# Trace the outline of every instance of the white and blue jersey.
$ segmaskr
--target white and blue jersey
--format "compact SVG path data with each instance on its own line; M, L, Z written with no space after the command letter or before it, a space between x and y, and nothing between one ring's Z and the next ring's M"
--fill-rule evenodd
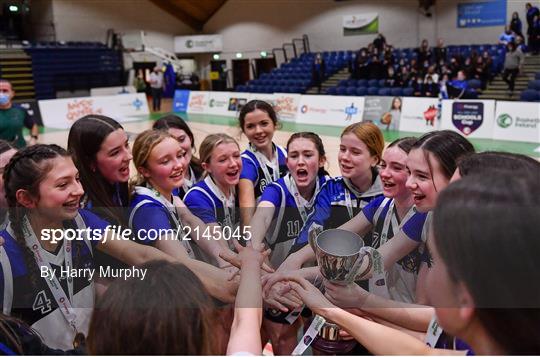
M260 197L266 186L271 183L284 176L288 171L286 164L287 152L283 147L273 144L274 152L274 159L271 163L265 156L260 153L250 144L249 148L241 154L242 162L242 171L239 179L248 179L253 183L255 196L256 200Z
M273 220L266 234L266 242L272 252L270 258L272 265L277 267L285 260L307 217L312 212L313 204L320 189L330 177L323 175L319 175L317 179L315 190L312 197L309 201L300 196L293 179L289 173L287 175L268 185L261 196L260 201L267 201L273 204L275 208L274 213ZM261 209L268 209L263 207Z
M175 232L175 236L182 241L181 242L189 255L193 257L192 250L188 240L182 239L184 235L183 228L177 212L172 202L168 202L165 198L154 190L146 187L136 186L134 192L130 205L129 216L129 225L137 242L148 245L154 245L157 239L170 239L159 235L162 234Z
M422 233L427 214L418 212L412 207L403 219L403 222L399 219L392 199L382 196L376 198L369 203L362 211L367 220L373 225L372 238L370 246L376 249L389 240L393 238L397 231L401 230L408 238L414 240L415 242L422 243ZM401 259L390 269L386 273L387 285L390 298L394 300L410 303L415 303L416 280L421 259L420 251L422 251L424 247L419 247ZM390 208L392 211L389 216Z
M178 188L173 191L173 195L175 195L181 198L183 198L189 189L194 186L194 184L200 181L201 177L196 175L196 174L191 165L189 165L188 168L190 172L190 178L189 180L185 178L184 178L182 186Z
M2 267L0 280L2 281L2 312L20 318L38 332L46 345L50 347L64 349L71 349L75 333L64 316L50 288L41 273L38 265L29 249L15 239L15 235L10 224L0 235L5 241L1 255ZM69 280L60 274L61 268L66 269L67 264L65 242L60 240L56 253L42 250L43 258L56 273L60 285L66 296L73 296L70 300L72 306L77 313L80 332L87 333L89 325L91 313L94 306L94 290L93 281L83 274L79 274ZM84 235L85 240L73 240L71 247L71 269L94 269L93 247L100 241ZM63 227L83 230L87 228L104 232L108 223L87 210L79 210L79 214L75 219L65 223Z
M372 200L378 197L382 196L382 186L379 175L374 171L374 180L372 186L366 191L362 193L358 192L352 184L346 178L340 177L332 178L325 183L317 196L313 211L304 225L292 249L292 252L297 251L307 244L309 235L312 230L319 231L338 227L350 220L357 214ZM369 245L370 237L364 237L367 246Z
M206 224L217 223L222 226L228 226L234 229L239 223L239 218L237 201L236 197L236 193L227 198L214 182L210 175L203 180L195 184L186 194L183 201L192 213L199 218Z

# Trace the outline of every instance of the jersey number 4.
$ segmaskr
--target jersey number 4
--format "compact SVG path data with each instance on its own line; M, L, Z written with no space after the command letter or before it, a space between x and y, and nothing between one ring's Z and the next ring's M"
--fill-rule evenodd
M52 307L51 308L52 303L50 299L48 299L46 294L44 290L42 290L37 294L32 306L34 311L39 310L40 310L41 314L45 314L51 311Z

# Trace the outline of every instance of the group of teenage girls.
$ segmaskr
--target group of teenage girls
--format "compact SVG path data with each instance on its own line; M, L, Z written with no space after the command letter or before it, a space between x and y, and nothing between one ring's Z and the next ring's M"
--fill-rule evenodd
M178 116L167 116L155 122L152 129L139 133L130 149L128 134L114 119L97 115L85 116L74 123L69 134L67 150L56 145L36 145L17 151L6 143L0 143L0 166L3 171L0 201L5 214L0 251L3 314L0 320L0 349L7 354L79 353L106 354L261 354L263 343L270 340L275 354L290 354L296 345L299 327L310 319L297 316L305 307L342 327L342 339L355 339L372 354L523 354L539 352L540 292L539 278L540 162L522 155L495 152L476 153L470 141L452 131L433 131L418 138L404 137L386 146L381 132L373 123L355 123L345 128L340 137L338 159L341 177L330 177L326 170L326 152L321 138L313 132L293 133L284 148L272 142L279 123L274 109L266 102L255 100L245 104L239 115L240 128L250 142L245 151L227 134L210 134L201 142L196 157L194 136L188 125ZM320 231L336 227L358 233L370 249L361 266L363 281L342 286L322 279L310 241ZM144 280L78 276L67 278L42 272L68 266L77 269L136 266L148 270ZM42 238L44 230L88 230L81 240L63 240L57 244ZM109 226L131 229L131 240L120 239L118 231L111 230L100 240L90 235ZM374 268L373 260L380 263L385 284L376 284L382 272ZM152 230L162 233L155 238L147 233ZM132 161L137 173L129 171Z

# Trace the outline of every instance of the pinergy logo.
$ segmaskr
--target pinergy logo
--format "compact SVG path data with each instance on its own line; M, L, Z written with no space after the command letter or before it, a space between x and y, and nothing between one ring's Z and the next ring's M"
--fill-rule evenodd
M511 126L513 122L513 121L512 117L508 114L504 113L504 114L499 115L497 119L497 124L502 128L507 128Z

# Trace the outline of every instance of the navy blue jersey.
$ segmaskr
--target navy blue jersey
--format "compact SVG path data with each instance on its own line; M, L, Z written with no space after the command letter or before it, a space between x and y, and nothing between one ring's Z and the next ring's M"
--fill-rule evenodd
M307 221L302 228L293 248L293 251L297 251L308 243L308 233L317 226L324 230L338 227L350 220L357 214L372 200L378 197L382 196L382 185L379 176L375 174L373 184L366 192L360 193L354 192L342 176L328 180L321 189L316 199L314 209ZM366 245L370 245L370 237L364 237Z
M71 349L74 336L74 332L65 319L41 272L30 251L16 240L12 229L9 225L6 230L1 231L0 235L5 241L4 247L6 256L10 271L6 271L5 260L2 265L1 280L5 283L2 285L3 307L4 313L8 313L21 319L41 334L45 344L52 348ZM80 274L73 278L73 298L71 302L81 320L82 332L87 333L89 321L94 302L94 292L93 281L86 274ZM90 237L84 241L74 240L72 246L72 269L94 269L95 266L91 248L100 242ZM50 262L50 266L58 272L56 275L64 292L69 297L67 277L59 275L60 269L66 268L64 242L60 241L56 253L46 252L46 260ZM65 228L89 228L104 231L109 224L87 210L78 210L84 223L82 227L73 221L65 222Z
M287 153L283 147L273 144L277 154L278 172L275 172L276 168L271 165L266 158L262 159L257 157L257 155L251 150L245 150L242 154L242 171L239 179L248 179L253 183L255 196L256 200L260 197L266 186L277 179L283 177L288 171L286 164ZM271 177L267 177L261 165L261 160L265 162L266 170ZM263 155L259 155L260 158Z
M289 188L289 183L293 180L289 173L285 177L281 178L267 186L262 195L260 201L267 201L273 204L275 208L273 220L271 225L268 230L266 237L266 242L272 251L271 258L271 263L276 267L280 265L287 256L304 223L301 212L298 208L294 197ZM321 188L330 177L320 174L312 199L308 202L300 196L299 201L307 215L311 214L316 197Z
M210 175L193 186L186 194L184 198L184 202L191 212L202 220L205 224L216 223L222 226L228 225L232 228L239 223L238 201L235 196L231 197L225 203L222 199L222 194L213 181Z
M371 201L361 212L373 226L371 246L376 249L380 247L382 236L387 241L393 238L396 231L401 230L407 237L421 244L421 235L427 214L418 212L413 208L405 217L406 221L401 222L394 207L391 211L392 216L388 217L390 207L393 206L392 199L381 196ZM388 291L390 296L393 300L411 303L415 302L415 297L416 283L418 271L421 260L421 252L424 248L420 246L401 259L391 268L386 271ZM389 224L385 228L385 219Z

